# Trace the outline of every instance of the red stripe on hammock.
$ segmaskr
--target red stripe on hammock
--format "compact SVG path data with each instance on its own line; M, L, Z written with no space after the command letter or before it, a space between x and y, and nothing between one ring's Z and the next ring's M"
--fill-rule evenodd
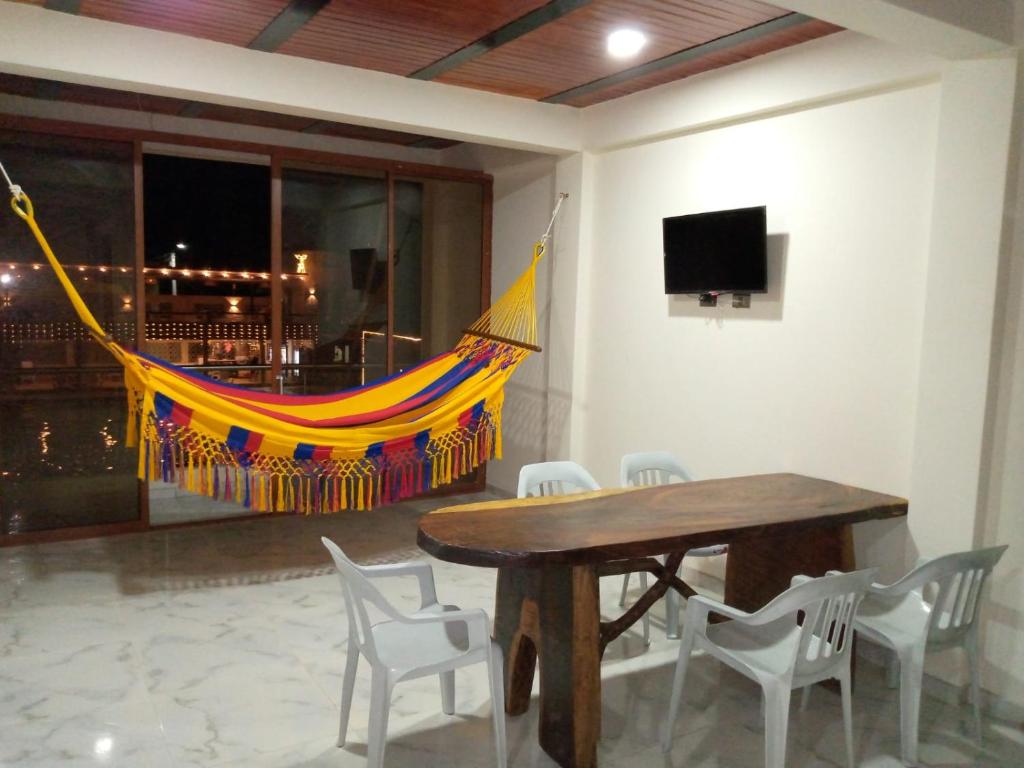
M210 379L188 374L165 362L155 358L144 358L129 352L144 366L156 366L209 392L217 393L236 400L259 402L274 405L315 405L335 403L363 393L371 391L398 377L392 376L356 389L322 395L283 395L256 391L222 384ZM454 352L447 352L423 362L401 373L401 376L409 375L445 357L457 357Z

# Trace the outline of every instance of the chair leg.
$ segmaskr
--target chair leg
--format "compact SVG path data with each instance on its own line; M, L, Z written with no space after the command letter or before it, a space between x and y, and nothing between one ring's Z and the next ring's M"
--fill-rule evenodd
M374 668L372 675L368 735L367 764L368 768L383 768L383 759L386 740L391 693L393 687L393 683L388 672L384 669Z
M886 668L886 678L888 689L894 689L899 686L900 672L899 658L897 653L893 652L890 656Z
M649 611L644 613L642 620L643 637L644 639L645 645L650 646L650 618ZM647 576L647 572L640 572L639 577L642 591L646 592L648 588Z
M442 711L448 715L453 715L455 710L455 674L453 670L439 673L442 704Z
M684 636L681 643L674 678L667 721L665 725L662 741L662 748L664 752L669 752L671 748L674 725L678 716L687 668L693 645L693 638L690 632L684 631Z
M787 681L772 681L767 684L763 683L765 707L765 768L785 768L789 707L791 689Z
M507 761L506 721L504 707L504 680L503 659L500 649L493 646L488 656L489 678L495 741L498 768L506 768Z
M626 573L623 578L623 582L619 602L619 607L624 607L628 590L629 580L630 582L631 573Z
M976 741L981 744L983 731L982 727L980 693L980 679L979 658L977 644L977 636L973 631L968 634L965 645L969 664L971 700L973 711Z
M843 675L839 678L841 695L848 768L854 768L855 762L853 740L853 720L851 686L850 672L848 666ZM808 691L809 687L804 690Z
M342 686L339 731L337 746L342 747L346 744L347 727L349 720L354 690L355 679L360 655L357 644L350 638L348 642L347 657Z
M814 684L805 686L802 690L801 701L801 705L800 707L801 711L806 711L809 701L811 690Z
M902 761L908 765L917 765L918 733L920 702L924 659L924 647L914 647L900 654L900 713L901 723Z
M680 609L679 594L674 588L670 588L666 594L666 637L669 639L679 639L680 633Z

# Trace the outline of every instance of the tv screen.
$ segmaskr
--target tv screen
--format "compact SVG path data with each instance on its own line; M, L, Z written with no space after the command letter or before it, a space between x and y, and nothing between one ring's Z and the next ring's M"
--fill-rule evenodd
M671 217L663 219L665 290L667 294L740 293L764 292L766 288L766 206L762 206Z

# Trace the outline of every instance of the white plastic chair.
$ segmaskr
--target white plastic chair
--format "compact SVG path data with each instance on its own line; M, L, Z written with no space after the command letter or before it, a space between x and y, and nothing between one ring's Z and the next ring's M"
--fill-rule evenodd
M599 484L587 470L576 462L568 461L551 461L524 465L520 470L517 494L518 498L558 495L600 490ZM642 617L644 643L650 645L650 627L648 614Z
M690 474L671 453L661 451L626 454L622 457L620 465L620 486L627 487L661 485L677 482L687 482L692 479ZM666 637L676 640L679 636L679 612L680 608L679 595L673 588L666 593ZM685 556L700 557L714 556L726 553L728 549L727 545L713 545L689 550ZM619 603L620 607L624 607L631 574L627 573L624 577ZM640 572L639 576L642 589L647 590L647 572Z
M435 674L440 676L442 710L447 714L454 714L454 669L482 662L488 665L498 767L503 768L507 765L504 704L503 659L500 647L490 639L487 614L481 609L461 610L456 606L442 605L437 602L433 573L429 564L420 562L371 566L357 566L331 540L321 537L339 571L349 624L348 650L342 692L338 746L344 747L360 653L366 657L372 668L367 764L371 768L382 768L391 693L398 682ZM405 614L394 608L372 583L371 579L396 576L415 576L419 582L421 606L415 613ZM382 622L371 623L369 605L385 618Z
M599 484L585 468L573 461L551 461L524 465L520 470L517 497L560 495L579 492L600 490Z
M700 595L689 598L668 716L662 742L665 753L671 749L673 727L678 714L688 660L694 647L703 650L761 685L764 698L765 734L765 765L769 768L785 768L790 691L834 677L840 681L848 765L854 767L850 678L850 651L853 633L852 622L856 609L876 571L870 570L817 578L795 577L793 586L755 613L748 613ZM733 620L709 625L708 615L713 612ZM804 612L803 624L798 623L798 612Z
M933 559L921 560L913 570L890 586L872 584L853 625L859 635L894 651L899 662L900 680L901 756L905 763L913 765L917 763L919 710L925 652L963 646L968 658L971 680L971 694L977 739L981 740L980 685L978 663L977 632L981 590L988 576L1007 548L999 547L951 554Z

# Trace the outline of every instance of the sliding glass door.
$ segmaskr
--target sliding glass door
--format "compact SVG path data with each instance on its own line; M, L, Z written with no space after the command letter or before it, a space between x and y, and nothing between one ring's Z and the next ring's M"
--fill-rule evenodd
M84 330L26 225L9 211L0 212L0 538L70 528L105 526L112 528L140 522L141 514L134 452L124 449L126 414L122 369ZM39 223L75 285L101 324L122 344L130 347L136 343L133 144L0 131L0 156L12 178L31 196Z
M331 392L356 386L387 375L388 267L388 216L387 181L383 173L336 171L314 166L284 167L282 174L282 269L284 354L281 366L286 391L306 394Z
M395 182L394 326L394 357L396 370L402 370L453 348L465 330L482 312L483 187L479 184L435 179L402 179Z
M229 384L265 391L272 388L270 201L269 157L254 157L250 163L146 154L143 162L145 229L145 341L142 348L148 353ZM176 524L251 514L244 505L191 493L172 483L155 480L148 484L149 516L152 525Z
M181 137L148 138L129 130L51 125L41 134L36 123L0 132L0 160L32 197L42 226L87 305L118 342L237 386L310 395L366 385L451 349L488 301L490 178L458 170L240 144L215 148L191 146ZM23 222L8 214L0 216L0 544L112 532L250 514L242 505L216 502L159 481L141 484L135 478L137 453L124 447L127 424L122 369L86 334Z

